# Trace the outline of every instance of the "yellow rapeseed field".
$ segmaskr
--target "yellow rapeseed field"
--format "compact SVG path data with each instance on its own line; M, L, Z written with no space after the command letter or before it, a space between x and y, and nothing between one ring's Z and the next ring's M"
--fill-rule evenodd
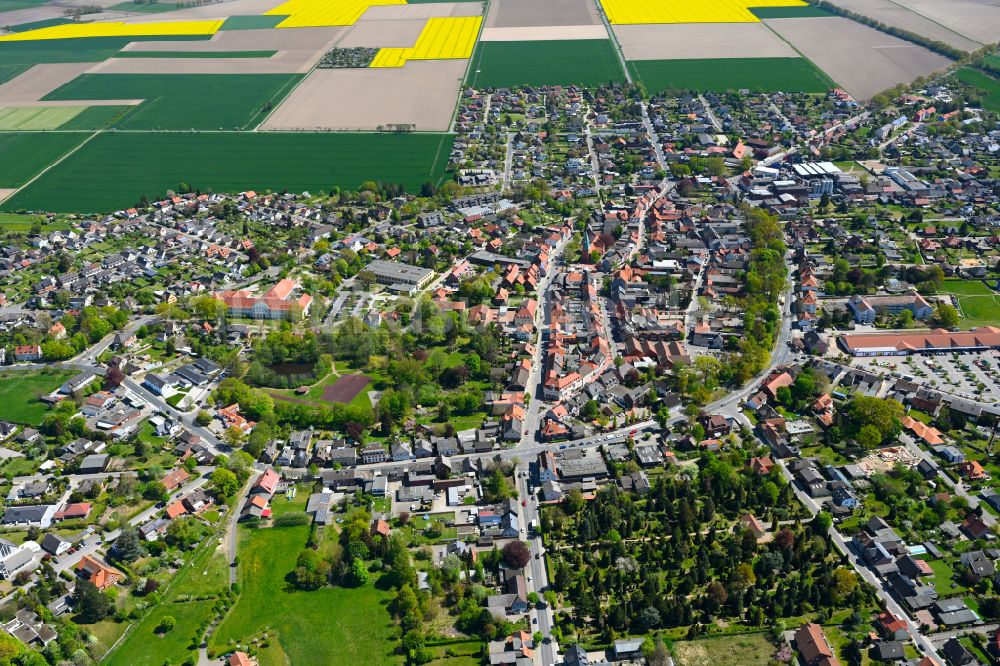
M22 41L100 37L128 37L184 35L211 35L217 32L223 23L222 19L201 21L129 23L120 22L67 24L48 27L0 36L0 41Z
M288 15L287 19L278 24L278 28L344 26L353 25L370 6L395 5L405 5L407 0L290 0L266 12L267 15Z
M370 66L375 67L403 67L407 60L425 60L458 59L471 57L482 20L478 15L471 17L449 17L428 19L414 46L410 48L381 48Z
M657 24L680 23L720 23L759 22L758 18L747 7L804 6L808 3L801 0L599 0L611 24Z

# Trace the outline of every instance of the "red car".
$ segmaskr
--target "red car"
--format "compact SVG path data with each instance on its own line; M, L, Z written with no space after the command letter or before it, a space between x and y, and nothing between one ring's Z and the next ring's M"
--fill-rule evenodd
M522 499L521 503L522 507L526 507L526 500Z

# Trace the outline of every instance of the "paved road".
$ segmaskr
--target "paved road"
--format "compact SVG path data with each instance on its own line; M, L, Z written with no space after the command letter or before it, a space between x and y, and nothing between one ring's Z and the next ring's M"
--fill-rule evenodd
M540 596L548 587L547 573L541 535L528 529L531 522L539 520L537 498L529 495L527 488L528 460L522 460L515 471L518 493L527 506L522 507L522 519L521 523L530 552L529 564L525 573L528 593L535 592ZM547 604L541 608L533 608L529 610L529 633L541 632L544 641L536 648L542 658L541 663L545 666L558 662L556 656L558 647L551 637L551 631L553 624L552 610Z
M195 413L180 412L170 405L161 397L154 394L129 377L122 382L127 388L160 411L169 415L194 434L201 437L206 448L214 455L224 454L230 452L230 447L217 438L212 432L194 423Z

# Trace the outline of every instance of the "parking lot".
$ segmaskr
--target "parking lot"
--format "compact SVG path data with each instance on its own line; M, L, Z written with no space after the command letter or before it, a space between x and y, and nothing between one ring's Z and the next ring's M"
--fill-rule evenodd
M997 403L1000 399L1000 351L992 350L979 353L950 353L930 356L916 355L905 357L886 357L855 359L853 365L881 374L893 373L921 384L962 397L986 403Z

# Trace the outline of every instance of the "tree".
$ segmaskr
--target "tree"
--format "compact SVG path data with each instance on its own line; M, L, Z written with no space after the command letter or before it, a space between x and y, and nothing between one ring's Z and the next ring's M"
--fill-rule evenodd
M212 417L210 413L204 410L198 412L195 418L195 424L201 427L204 427L210 424L212 420Z
M122 530L120 535L115 541L111 551L113 556L125 563L133 562L141 556L142 552L142 547L138 530L134 528L128 527Z
M507 543L502 550L502 555L505 562L511 567L517 569L522 569L527 565L530 559L530 553L526 543L519 540L514 540Z
M91 582L82 580L77 583L74 595L76 614L75 618L78 623L91 624L102 620L110 615L114 607L111 601Z
M352 583L356 586L361 586L366 584L370 581L370 576L363 560L359 559L355 559L352 564L351 569L351 573Z
M219 467L211 474L211 481L214 488L219 495L224 498L232 497L239 490L239 482L235 474L230 470Z
M165 634L172 630L176 626L176 621L173 616L167 615L162 618L154 631L159 634Z
M115 365L109 366L105 375L104 384L104 390L113 390L119 387L124 379L124 374L120 368Z
M932 323L936 326L945 328L949 328L957 327L960 319L959 315L955 307L946 303L939 303L934 312L932 319Z

